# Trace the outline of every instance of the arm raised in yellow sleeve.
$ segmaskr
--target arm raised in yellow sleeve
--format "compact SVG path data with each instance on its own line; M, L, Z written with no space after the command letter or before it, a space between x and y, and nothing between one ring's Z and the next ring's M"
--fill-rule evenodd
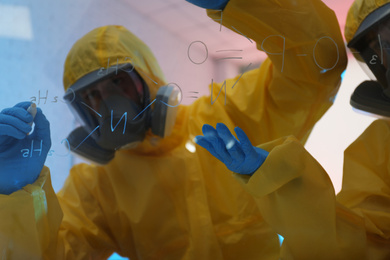
M289 137L265 144L259 147L271 151L262 166L251 176L234 174L243 185L245 189L253 195L266 222L279 234L284 237L281 252L281 259L366 259L367 246L364 225L362 218L336 201L335 193L330 179L319 163L307 152L299 141L293 137Z
M240 126L254 143L261 143L291 134L295 136L301 141L305 141L314 125L332 104L339 87L341 79L340 75L345 70L347 59L344 45L335 13L319 0L273 0L269 1L251 0L230 0L223 11L208 10L209 16L226 27L254 40L257 44L258 49L266 52L269 58L263 62L260 68L246 72L234 78L218 84L212 84L211 98L206 101L213 104L205 108L215 111L226 109L226 113L235 124ZM220 118L216 122L223 122L228 124L227 120ZM225 102L225 88L226 90L226 105ZM260 133L256 129L263 129Z

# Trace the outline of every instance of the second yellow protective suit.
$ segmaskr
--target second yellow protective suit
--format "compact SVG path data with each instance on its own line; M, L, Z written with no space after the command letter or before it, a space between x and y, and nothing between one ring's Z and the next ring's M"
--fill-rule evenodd
M213 97L202 97L189 106L181 106L172 135L153 143L151 134L137 149L117 152L114 160L104 167L83 164L74 166L62 190L56 195L50 186L49 169L45 168L36 182L8 196L0 195L1 218L0 231L1 253L9 259L105 259L115 251L132 259L279 259L279 243L277 235L264 220L255 199L227 172L226 167L206 151L198 148L195 152L185 147L195 145L192 141L195 136L201 134L201 128L205 123L213 125L222 121L230 128L239 125L254 143L261 143L293 133L303 143L315 124L331 105L340 83L340 75L346 65L346 56L335 14L319 0L276 0L270 1L248 0L231 0L223 11L223 23L228 29L232 27L254 40L270 54L261 67L226 81L226 105L223 96L214 101L224 83L213 85L212 92ZM134 62L134 66L151 88L152 95L165 82L159 68L148 48L127 30L119 26L108 26L95 29L76 43L72 49L65 64L64 83L65 89L87 73L106 66L109 57L115 66L116 58L130 57ZM209 11L209 15L217 21L221 16L219 11Z
M375 120L345 151L344 158L343 183L341 192L336 197L330 179L319 163L306 151L301 143L292 136L259 146L270 152L265 162L252 177L234 174L245 189L253 195L266 222L277 232L285 238L281 248L281 259L336 259L385 260L390 259L390 119ZM345 35L349 43L361 23L372 11L389 2L389 0L356 0L350 9L346 25Z
M269 155L262 166L250 177L238 174L233 174L248 192L255 198L264 219L273 229L285 238L281 248L281 259L354 259L381 260L390 259L390 149L390 121L378 120L373 122L357 140L346 149L345 154L344 171L342 191L336 196L330 179L319 163L306 151L301 143L294 137L284 138L259 146L264 149L270 151Z

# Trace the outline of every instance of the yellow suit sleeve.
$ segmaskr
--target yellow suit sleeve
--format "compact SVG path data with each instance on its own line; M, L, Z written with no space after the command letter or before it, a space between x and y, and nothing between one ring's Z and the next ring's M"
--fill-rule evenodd
M390 259L390 156L389 152L390 142L390 122L386 120L376 120L365 130L363 134L350 145L346 150L344 154L344 171L342 188L340 192L337 196L337 200L344 205L352 210L364 219L368 239L370 259Z
M262 145L261 148L271 151L262 166L251 176L233 174L242 184L247 191L253 195L260 210L266 222L279 234L285 238L281 247L281 259L365 259L366 240L363 220L350 210L336 202L334 190L330 179L322 167L317 162L304 148L300 142L295 137L289 137Z
M208 15L217 22L222 22L224 26L253 40L259 50L265 51L269 57L258 69L252 70L220 83L211 85L211 97L206 100L209 105L208 110L219 106L221 111L224 110L234 123L242 128L253 143L261 143L285 136L294 135L301 141L305 141L314 125L332 104L339 87L341 79L340 75L345 70L347 59L344 44L335 14L320 0L274 0L270 1L250 0L230 0L223 11L208 10ZM215 112L214 117L218 119Z
M3 210L1 212L0 231L1 229L0 240L0 255L1 259L42 259L42 255L47 253L48 248L55 248L57 239L57 231L62 220L62 212L56 196L51 184L49 169L44 167L38 179L32 184L27 185L22 189L15 192L9 195L0 195L0 206Z
M56 195L51 185L49 169L45 167L37 181L33 184L25 186L24 188L9 195L0 195L0 207L7 210L2 210L0 225L0 259L57 259L106 259L115 251L120 251L110 230L116 230L118 234L122 233L121 229L109 227L108 221L115 226L119 219L112 218L107 221L107 214L103 213L103 208L113 209L111 194L106 186L105 194L99 194L107 198L98 200L99 193L95 186L100 180L96 175L102 175L90 167L85 168L83 164L72 168L72 169L63 189ZM63 199L63 190L66 190L66 199ZM130 227L123 227L128 233ZM131 243L127 247L130 252ZM83 178L79 177L82 170ZM107 203L103 206L99 203Z

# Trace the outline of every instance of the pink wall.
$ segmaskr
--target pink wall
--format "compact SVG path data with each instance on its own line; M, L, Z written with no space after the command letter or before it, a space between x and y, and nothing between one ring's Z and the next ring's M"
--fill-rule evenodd
M340 26L342 33L344 33L344 29L347 13L350 7L353 2L353 0L323 0L324 3L333 10L334 10L338 18Z

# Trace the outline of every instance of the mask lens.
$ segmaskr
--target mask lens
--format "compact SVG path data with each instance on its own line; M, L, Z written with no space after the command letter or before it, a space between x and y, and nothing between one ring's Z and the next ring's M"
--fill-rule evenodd
M93 84L86 88L79 91L79 94L84 102L94 110L98 111L102 103L111 96L121 96L130 100L139 108L143 108L144 105L143 100L143 86L142 81L138 75L134 71L129 73L125 72L120 72L98 82Z
M355 48L358 52L358 60L363 62L359 63L363 68L363 69L370 78L379 82L385 89L389 86L386 74L390 64L390 19L387 18L371 26L369 30L367 29L363 36L361 36L359 40L355 42L354 46L351 47Z
M96 71L89 73L74 83L64 97L73 113L76 117L85 131L93 138L97 145L105 149L111 150L115 150L125 145L137 143L142 141L149 126L150 108L145 106L150 103L150 96L147 85L130 64L126 64L119 70L104 76L98 75ZM131 68L130 72L124 69Z

